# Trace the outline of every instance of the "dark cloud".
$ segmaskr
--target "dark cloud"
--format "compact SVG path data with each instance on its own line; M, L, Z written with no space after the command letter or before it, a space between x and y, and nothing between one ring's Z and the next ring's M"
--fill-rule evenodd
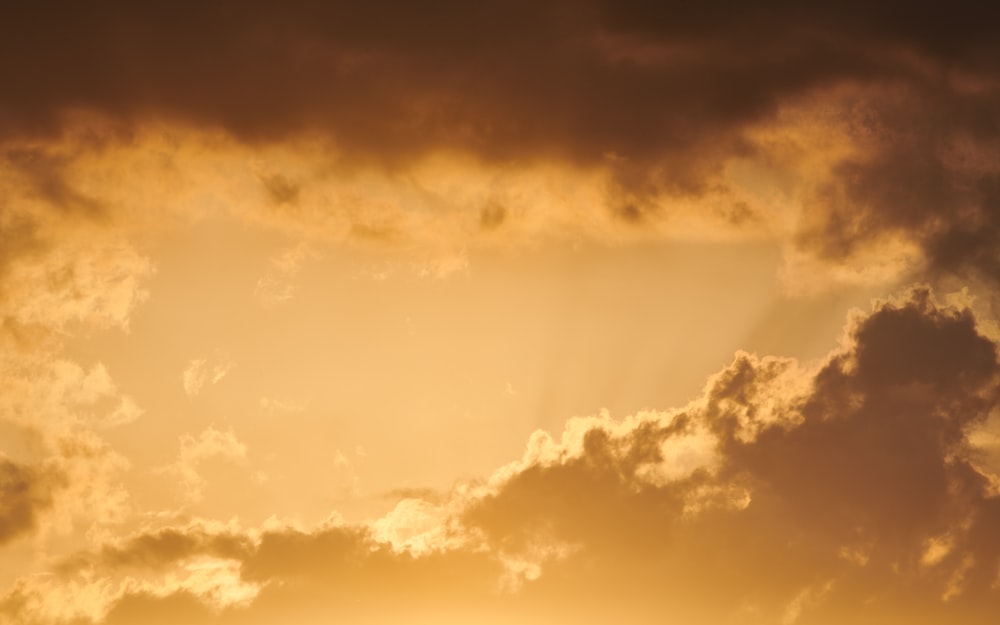
M47 205L69 213L76 212L95 217L101 216L103 208L98 200L88 196L71 186L67 181L64 170L67 165L72 162L72 157L65 155L55 155L40 149L11 149L6 152L4 164L8 166L21 175L21 179L26 181L32 195L44 201Z
M841 546L877 545L877 552L895 562L927 538L947 531L969 516L973 499L982 505L987 481L971 466L967 435L972 425L984 422L997 403L998 364L995 344L977 333L971 315L932 309L922 295L904 306L885 306L854 330L855 348L834 358L816 376L813 390L799 408L803 422L795 427L766 427L752 442L744 443L727 434L722 440L730 471L746 474L780 496L785 511L802 523L835 537ZM734 419L720 410L720 426Z
M266 191L269 198L277 205L286 205L293 206L298 202L301 189L300 186L280 175L262 176L261 181Z
M541 579L525 587L525 593L561 593L567 602L579 587L600 587L619 603L652 602L655 614L729 620L750 604L764 620L779 618L803 589L820 596L808 622L876 621L892 613L932 624L952 613L979 624L1000 605L998 540L989 528L998 526L1000 502L977 463L967 435L997 407L1000 372L995 344L978 333L971 314L934 307L926 292L916 292L910 301L882 306L852 329L852 347L835 355L813 376L806 392L789 394L779 380L791 371L791 362L741 355L707 390L705 407L675 419L673 430L647 422L623 435L596 427L585 433L581 455L556 464L534 464L515 474L496 494L473 505L468 521L483 528L500 549L528 551L533 543L560 540L580 546L579 555L548 565ZM686 419L709 422L717 437L720 467L665 484L650 483L639 469L644 462L661 462L661 446L687 431ZM714 491L721 495L693 514L684 510L693 496ZM926 547L938 538L950 546L939 561L928 561ZM732 505L745 492L748 505ZM598 611L606 595L591 606ZM740 621L757 622L751 613Z
M508 482L500 494L475 502L466 513L468 522L483 529L503 550L527 551L538 542L567 541L572 544L582 543L592 548L613 541L610 550L632 553L648 549L650 538L667 535L670 522L683 510L685 491L691 484L666 488L657 488L636 480L636 473L641 466L663 460L659 444L685 429L688 420L682 418L669 426L646 422L620 440L599 429L593 429L584 434L582 455L554 466L535 465L527 467Z
M895 239L913 241L924 251L926 266L919 269L936 278L946 275L970 278L1000 279L1000 145L1000 83L993 82L974 93L942 93L940 88L912 85L901 94L873 93L868 105L878 116L867 131L876 138L865 153L839 161L829 180L822 184L815 197L807 204L807 224L800 233L800 246L831 260L844 259Z
M0 280L4 279L12 265L24 256L29 256L47 247L41 227L37 220L30 216L11 213L6 213L0 224Z
M1000 46L991 27L1000 16L988 2L843 4L820 7L780 0L757 3L604 2L496 2L352 3L311 0L142 3L107 0L83 5L76 2L15 3L0 10L0 90L0 137L58 136L74 112L94 112L115 123L117 139L128 142L131 129L151 119L220 130L256 145L304 135L331 138L355 163L376 162L383 166L440 149L458 149L495 162L554 160L609 167L618 179L610 213L638 226L663 211L661 195L710 192L725 160L732 157L767 157L746 131L775 121L778 111L802 106L804 100L845 84L860 89L861 108L838 111L859 137L881 137L861 153L844 158L803 210L808 217L799 235L799 247L837 264L896 236L918 244L932 274L1000 278L998 192L1000 141ZM8 167L19 168L37 194L68 209L100 211L100 200L82 193L59 176L59 165L23 149L7 154ZM262 180L265 193L278 205L296 205L302 186L277 173ZM480 214L486 231L502 225L509 212L489 207ZM737 197L721 211L739 226L749 212ZM952 151L962 141L976 149L963 162Z
M67 109L92 109L130 120L151 114L220 126L246 138L263 138L319 127L356 151L384 154L452 145L502 157L545 152L592 161L611 151L626 157L673 153L710 143L734 147L733 129L771 112L780 98L839 80L906 76L906 67L883 53L891 46L914 51L935 62L991 68L998 48L987 25L995 15L978 3L921 10L896 2L890 9L801 7L789 2L700 4L628 2L490 2L473 4L441 0L414 6L403 3L288 2L180 2L150 5L109 0L84 6L70 2L40 2L5 8L2 22L0 82L19 87L6 90L0 104L6 133L47 128Z
M698 38L709 33L764 45L787 38L797 37L821 39L825 33L838 33L843 43L869 43L879 40L892 44L911 46L930 55L956 62L987 62L992 59L981 57L995 42L992 31L981 20L995 14L995 9L968 2L946 7L932 3L909 3L893 0L875 6L853 1L821 6L808 6L789 0L768 0L748 6L722 0L714 0L694 6L651 0L628 0L621 2L608 0L598 3L611 27L655 37Z
M14 462L0 455L0 545L8 542L35 529L40 513L51 506L49 478L36 468Z
M488 231L497 229L502 227L507 217L507 210L503 205L496 203L489 203L480 210L480 225L482 229Z
M138 534L120 545L107 547L99 553L98 557L90 560L90 564L98 563L106 567L120 567L161 568L196 555L206 555L222 558L241 558L251 550L252 545L248 538L237 533L210 532L200 528L167 528L156 531Z
M216 606L202 587L165 593L139 591L122 593L102 623L167 622L247 624L291 620L306 622L319 618L346 618L358 623L411 622L433 622L430 618L477 614L497 601L496 584L502 569L489 555L462 550L417 556L392 551L388 546L374 541L364 529L351 527L330 527L309 531L277 529L262 533L258 540L238 539L233 533L206 531L202 528L176 528L137 536L102 556L108 565L108 555L132 564L141 559L144 566L161 570L170 563L206 556L239 561L242 581L259 584L261 589L251 605ZM7 598L7 610L22 622L25 616L16 612L17 603ZM106 570L91 559L84 571Z

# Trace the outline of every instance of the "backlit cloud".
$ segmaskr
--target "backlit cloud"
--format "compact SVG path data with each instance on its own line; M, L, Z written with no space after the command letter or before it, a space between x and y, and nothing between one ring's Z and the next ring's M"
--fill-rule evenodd
M960 615L967 623L986 623L999 604L1000 545L993 531L1000 520L1000 496L990 485L1000 467L984 465L969 438L998 406L1000 375L996 344L979 333L969 311L939 307L927 291L918 291L852 320L843 346L807 368L791 360L742 354L709 381L702 396L684 408L614 420L606 415L569 421L560 441L540 433L532 438L523 458L499 470L489 481L459 485L446 500L406 499L371 527L328 523L307 530L278 525L256 530L198 524L149 530L68 561L51 583L70 584L84 570L103 577L109 593L99 622L118 623L159 613L206 623L256 623L281 613L390 622L491 614L500 619L557 615L578 622L602 622L614 611L637 623L684 617L698 622L823 623L903 617L920 624ZM4 603L15 618L28 619L30 584L21 586ZM228 436L216 432L185 448L232 448ZM123 572L141 570L150 578L141 584Z
M457 254L466 235L538 230L550 235L596 223L602 237L685 231L693 215L713 230L762 231L790 237L789 260L804 255L860 272L872 264L871 249L896 249L884 273L976 274L996 279L996 179L1000 172L996 38L982 27L997 16L981 3L918 8L896 3L880 8L801 8L787 2L692 8L640 2L489 2L473 8L445 0L415 9L378 4L368 8L300 0L289 3L177 3L162 11L109 1L83 11L71 3L55 3L65 28L55 28L52 7L19 7L5 12L2 55L0 82L22 85L0 98L5 176L17 182L8 192L85 218L112 213L120 193L101 183L132 177L119 159L138 146L145 156L129 159L134 172L156 170L128 202L149 201L148 185L180 178L184 184L163 186L178 201L215 176L195 161L237 154L239 175L214 185L211 193L237 204L251 196L268 210L367 241L404 242L437 231ZM257 284L262 297L280 302L287 294L287 281L272 271ZM279 146L311 144L290 160ZM455 203L465 217L454 227L448 205ZM37 75L65 75L66 80L34 81ZM197 132L210 149L188 144ZM80 174L102 162L101 173Z

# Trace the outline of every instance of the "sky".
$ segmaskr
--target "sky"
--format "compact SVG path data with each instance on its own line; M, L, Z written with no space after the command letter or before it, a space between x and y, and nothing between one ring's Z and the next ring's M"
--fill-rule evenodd
M1000 605L1000 50L998 9L977 1L842 3L601 0L367 2L234 0L153 2L41 0L0 5L0 625L514 624L688 623L692 625L993 624Z

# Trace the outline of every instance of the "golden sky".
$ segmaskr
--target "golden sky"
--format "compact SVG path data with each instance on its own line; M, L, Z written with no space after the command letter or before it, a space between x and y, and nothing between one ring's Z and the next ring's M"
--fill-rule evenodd
M522 624L868 625L993 625L1000 608L1000 16L981 2L924 3L672 2L582 0L373 2L236 0L151 2L38 0L0 6L0 625Z

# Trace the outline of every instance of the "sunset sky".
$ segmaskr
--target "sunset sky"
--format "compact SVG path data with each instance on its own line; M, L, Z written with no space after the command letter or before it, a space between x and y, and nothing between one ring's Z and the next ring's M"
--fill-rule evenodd
M645 624L724 625L996 625L1000 601L1000 12L982 2L727 2L515 0L384 2L303 0L37 1L0 4L0 625Z

